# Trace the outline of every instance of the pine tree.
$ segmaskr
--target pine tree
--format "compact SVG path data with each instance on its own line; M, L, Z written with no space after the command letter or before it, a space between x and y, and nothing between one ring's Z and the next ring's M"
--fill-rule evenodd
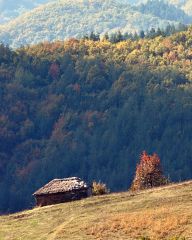
M139 37L143 39L144 37L145 39L145 33L142 29L139 34Z
M109 40L109 36L108 32L106 32L103 38L103 39L108 41Z

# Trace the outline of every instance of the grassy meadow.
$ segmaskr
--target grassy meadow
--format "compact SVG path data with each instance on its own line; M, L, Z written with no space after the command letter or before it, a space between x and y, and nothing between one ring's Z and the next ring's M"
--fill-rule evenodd
M175 240L192 239L192 182L184 182L186 183L174 184L169 186L143 191L136 193L126 192L113 194L97 197L93 197L84 200L40 208L36 208L15 214L4 216L0 216L0 240L91 240L131 240L138 239L153 240L168 239Z

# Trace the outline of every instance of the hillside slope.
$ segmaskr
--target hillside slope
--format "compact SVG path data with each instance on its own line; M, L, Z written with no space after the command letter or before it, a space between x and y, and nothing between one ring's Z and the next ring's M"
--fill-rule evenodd
M115 240L122 239L126 240L141 239L141 237L149 237L154 240L169 239L174 237L192 239L192 185L192 181L144 191L134 194L127 192L91 198L79 201L41 208L36 208L32 210L19 213L12 215L0 217L0 240L7 240L5 239L13 240L17 239L24 240L44 240L57 240L61 239L74 240L95 240L93 239L107 240L111 239Z
M22 13L30 10L38 6L38 5L46 3L52 1L50 0L27 0L29 1L23 0L19 0L15 1L9 0L0 0L0 24L7 22L22 14Z
M14 19L19 16L26 12L28 12L33 9L42 4L45 4L50 2L54 2L56 0L27 0L29 1L23 0L19 0L14 2L11 0L0 0L0 24L2 24L8 22L13 19ZM152 0L153 2L157 2L157 4L160 2L166 2L173 5L177 7L180 12L181 8L183 10L188 14L190 15L192 14L191 1L189 0ZM144 4L148 2L148 0L118 0L119 3L127 3L133 5L138 5L142 3L144 3ZM169 10L166 12L170 12Z
M102 180L113 191L122 191L128 188L131 184L139 156L144 149L149 153L155 152L160 156L165 175L170 177L172 181L192 179L192 136L192 103L192 54L191 50L192 42L192 27L187 31L165 38L161 36L153 39L140 39L136 41L130 40L113 44L107 41L71 40L63 42L47 43L14 51L0 45L0 190L0 213L17 211L29 207L32 201L31 194L38 188L54 178L61 178L73 176L78 176L89 182Z
M192 4L191 0L167 0L167 2L168 2L179 8L184 10L187 14L192 15Z
M107 32L111 33L120 30L123 32L133 32L143 30L148 30L153 27L156 28L162 28L166 26L170 23L175 24L179 22L173 21L165 20L150 14L143 14L140 12L135 10L132 6L127 3L116 0L108 0L104 1L100 0L89 1L75 0L61 0L56 2L45 4L36 9L19 17L5 25L0 27L0 41L6 43L13 47L17 47L22 45L38 43L44 41L62 40L73 37L81 37L92 31L103 34Z
M0 0L0 24L5 23L19 16L25 12L27 12L42 4L55 1L56 0L27 0L29 1L23 0L18 0L13 2L12 0ZM118 0L119 2L133 4L137 4L142 3L148 1L146 0L142 0L138 1L132 0ZM172 3L175 4L177 3Z
M188 14L192 16L192 4L191 0L190 0L186 1L186 2L183 7L182 7L184 11Z
M189 24L192 22L192 18L182 9L178 7L173 4L171 4L168 2L156 0L151 0L144 4L141 4L135 8L138 10L138 11L144 14L150 14L157 17L162 18L160 19L175 21L185 24Z

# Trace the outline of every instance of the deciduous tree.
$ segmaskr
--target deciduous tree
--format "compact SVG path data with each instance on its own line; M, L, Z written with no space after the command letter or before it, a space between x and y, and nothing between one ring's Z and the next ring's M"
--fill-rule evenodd
M156 187L158 186L165 185L167 182L166 178L163 175L159 156L155 153L152 155L148 155L146 151L143 151L140 158L140 162L137 166L136 170L136 174L131 188L133 190L140 190L148 188Z

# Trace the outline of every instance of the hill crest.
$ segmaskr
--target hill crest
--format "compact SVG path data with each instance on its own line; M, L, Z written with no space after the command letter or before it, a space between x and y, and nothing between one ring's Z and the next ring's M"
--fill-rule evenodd
M34 44L45 41L64 40L73 37L79 38L93 31L101 34L114 32L121 30L123 33L128 32L134 32L142 30L148 30L153 27L156 28L162 28L170 24L178 25L177 21L166 20L150 14L144 14L138 11L129 4L127 3L116 0L109 0L105 1L97 0L79 0L75 1L63 0L57 1L59 2L48 3L37 8L15 19L4 25L0 26L0 38L3 43L8 44L13 47L30 44Z

